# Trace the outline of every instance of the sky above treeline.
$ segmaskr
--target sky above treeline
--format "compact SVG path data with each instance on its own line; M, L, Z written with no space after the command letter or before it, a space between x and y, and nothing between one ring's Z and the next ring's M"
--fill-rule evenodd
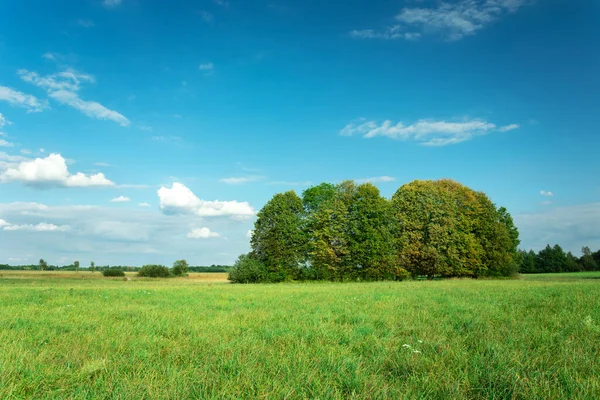
M374 182L386 198L411 180L450 178L488 194L495 203L507 207L520 230L523 248L537 249L556 242L577 254L584 245L600 249L600 134L600 2L584 0L333 1L243 0L148 1L144 0L25 0L2 2L0 12L0 263L29 264L44 258L51 264L124 264L167 263L184 257L191 265L229 264L249 248L249 236L258 210L276 193L293 189L299 194L310 185L349 179Z

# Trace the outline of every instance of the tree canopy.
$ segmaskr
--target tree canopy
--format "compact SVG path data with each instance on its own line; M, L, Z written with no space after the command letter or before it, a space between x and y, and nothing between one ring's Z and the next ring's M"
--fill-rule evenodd
M518 231L507 209L496 207L485 194L475 191L452 180L416 181L402 186L389 200L381 196L379 189L370 183L358 184L352 181L345 181L335 185L324 183L305 190L301 198L293 191L277 194L259 212L251 242L252 252L248 255L264 266L264 273L253 273L265 281L305 279L354 280L382 280L403 279L410 275L442 276L451 277L465 276L510 275L517 272ZM257 264L252 264L252 270L257 271Z

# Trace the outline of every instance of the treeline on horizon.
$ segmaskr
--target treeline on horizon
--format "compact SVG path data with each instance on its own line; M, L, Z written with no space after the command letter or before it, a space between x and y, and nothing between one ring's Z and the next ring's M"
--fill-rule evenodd
M567 253L557 244L552 247L548 245L537 253L532 250L528 251L523 250L519 250L519 272L524 274L547 273L577 272L590 271L596 271L600 270L600 249L593 253L588 246L582 247L581 256L577 257L570 252Z
M230 281L239 283L308 280L350 281L355 280L402 280L412 276L451 277L510 276L519 272L519 234L510 214L504 207L497 208L484 193L475 191L452 180L445 179L434 181L418 180L401 186L390 200L382 197L378 188L370 183L358 184L350 180L337 184L323 183L305 190L300 198L294 191L276 194L258 214L251 240L251 253L240 256L230 274Z
M23 270L63 271L70 271L74 272L79 271L89 271L93 272L96 271L101 272L110 269L117 269L126 272L138 272L142 267L134 266L108 265L100 266L78 267L74 264L62 266L55 266L42 263L26 265L16 265L16 266L5 264L0 264L0 270L12 270L16 271ZM222 273L229 272L232 266L228 265L216 265L215 264L208 266L188 266L188 272L220 272Z

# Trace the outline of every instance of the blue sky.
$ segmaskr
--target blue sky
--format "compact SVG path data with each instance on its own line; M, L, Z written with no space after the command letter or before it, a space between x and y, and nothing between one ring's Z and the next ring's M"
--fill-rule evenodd
M578 254L582 245L600 249L599 115L600 105L600 3L589 1L528 0L390 1L255 1L217 0L160 2L139 0L23 1L0 4L0 200L0 263L33 263L43 257L52 264L94 260L97 264L169 263L183 257L193 264L230 263L249 248L247 233L253 226L254 215L274 193L291 189L302 192L308 185L350 179L373 181L387 197L400 186L415 179L452 178L489 195L493 201L508 208L518 224L525 249L558 243Z

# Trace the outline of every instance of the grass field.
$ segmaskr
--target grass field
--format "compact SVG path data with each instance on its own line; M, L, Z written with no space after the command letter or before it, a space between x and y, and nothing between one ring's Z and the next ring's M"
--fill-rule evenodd
M458 280L390 283L320 283L264 285L233 285L225 283L225 274L193 274L188 278L156 280L100 278L100 273L53 273L0 271L0 398L270 398L391 398L600 399L600 273L537 275L514 280Z

